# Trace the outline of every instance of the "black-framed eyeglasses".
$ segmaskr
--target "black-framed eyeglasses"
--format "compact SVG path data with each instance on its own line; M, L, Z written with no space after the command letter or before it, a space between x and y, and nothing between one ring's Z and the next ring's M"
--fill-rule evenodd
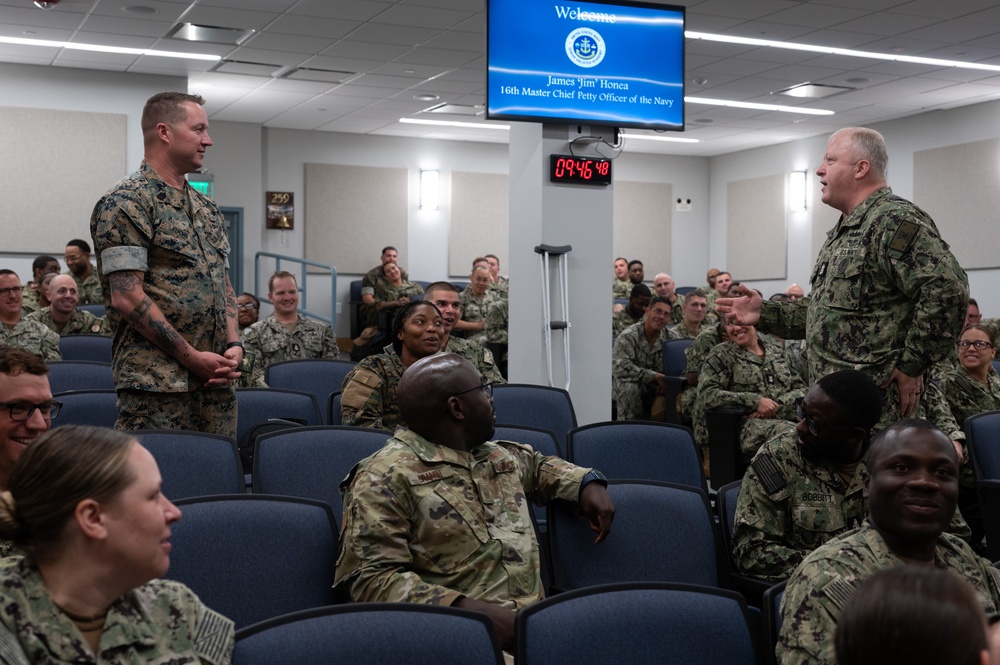
M797 418L801 421L805 421L808 432L814 436L819 436L822 432L832 431L840 429L850 429L854 426L847 425L835 426L826 426L822 427L818 426L812 418L804 412L802 399L796 401L796 410Z
M16 421L28 421L37 409L45 420L50 420L57 416L62 406L61 402L54 400L48 402L40 404L34 404L26 402L6 403L0 402L0 409L6 409L11 420Z
M17 286L11 287L0 288L0 297L3 297L13 293L15 295L20 295L23 291L23 286Z
M477 386L459 392L452 395L453 398L479 389L489 398L493 398L493 382L487 380L486 377L481 377L481 384Z
M986 341L982 340L968 341L970 340L961 340L956 343L957 347L963 350L967 349L971 346L978 350L983 350L987 348L993 348L994 345Z
M242 310L257 310L257 305L253 303L238 303L236 306L237 309Z

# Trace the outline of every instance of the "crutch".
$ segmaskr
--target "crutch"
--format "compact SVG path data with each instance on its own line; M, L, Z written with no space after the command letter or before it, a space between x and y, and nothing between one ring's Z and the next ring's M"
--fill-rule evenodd
M570 326L568 311L568 254L572 249L571 245L559 246L542 245L534 247L534 251L540 255L541 277L543 296L543 328L545 339L545 359L547 367L548 385L553 387L552 336L552 330L562 330L564 334L564 358L566 382L565 389L569 391L571 378L570 365ZM551 257L557 258L557 272L561 311L561 320L551 320L550 301L549 261Z

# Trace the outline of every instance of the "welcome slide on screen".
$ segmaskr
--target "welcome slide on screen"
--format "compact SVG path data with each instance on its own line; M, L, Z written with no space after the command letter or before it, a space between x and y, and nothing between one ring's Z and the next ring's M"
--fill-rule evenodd
M684 8L658 5L626 5L588 2L559 2L531 0L488 0L488 35L487 118L547 121L683 130L684 36Z

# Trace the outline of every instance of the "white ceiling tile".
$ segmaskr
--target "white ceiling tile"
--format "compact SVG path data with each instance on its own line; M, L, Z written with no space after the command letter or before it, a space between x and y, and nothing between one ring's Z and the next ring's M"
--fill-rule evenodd
M336 40L349 34L363 24L358 21L344 20L287 14L276 19L269 29L286 36L289 39L293 39L298 35L328 40L328 45Z
M365 23L350 34L350 40L357 41L406 45L415 47L437 35L440 31L436 29L412 27L377 23Z
M412 5L406 5L399 2L371 19L372 23L386 23L395 25L437 29L444 30L472 17L476 12L472 11L460 11Z
M393 2L387 1L383 2L374 0L299 0L289 12L289 14L330 18L354 21L368 21L392 6Z
M410 45L384 44L346 40L340 40L319 54L335 57L342 57L367 60L391 61L401 56L412 48Z

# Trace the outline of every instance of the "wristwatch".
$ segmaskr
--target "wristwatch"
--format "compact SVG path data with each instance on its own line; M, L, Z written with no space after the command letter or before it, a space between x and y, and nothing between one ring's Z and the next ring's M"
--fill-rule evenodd
M580 485L580 497L584 489L589 483L596 481L606 488L608 485L608 479L603 473L596 469L593 469L582 477Z

